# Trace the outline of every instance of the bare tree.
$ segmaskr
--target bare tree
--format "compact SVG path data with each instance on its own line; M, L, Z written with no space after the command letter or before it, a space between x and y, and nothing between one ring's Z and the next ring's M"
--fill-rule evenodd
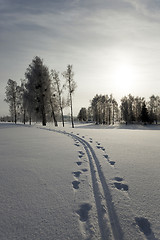
M159 104L160 100L159 101L159 96L152 95L150 98L149 103L148 101L149 113L150 121L151 123L155 121L156 125L158 122L158 114L160 106Z
M74 74L73 70L72 69L72 65L68 65L67 68L67 69L63 74L63 75L66 80L66 85L68 89L69 95L69 102L71 109L71 116L72 128L74 128L73 112L73 109L72 96L76 88L76 83L73 78Z
M6 90L5 95L6 93L6 98L4 99L8 104L9 102L9 105L12 121L14 121L16 125L17 119L17 82L11 79L9 79L7 83Z
M49 102L50 102L52 117L56 128L58 126L57 117L56 119L56 115L55 111L56 113L57 103L54 92L53 91L53 94L51 90L50 97Z
M21 85L19 86L17 86L17 102L18 114L20 117L21 121L25 124L26 122L27 108L26 95L25 80L21 79Z
M51 70L51 76L52 76L54 83L53 81L55 89L55 90L58 95L58 103L61 114L61 118L63 126L64 128L64 116L63 111L64 105L64 101L62 97L62 94L65 87L65 86L64 84L61 88L60 78L59 77L59 72L58 72L55 70Z

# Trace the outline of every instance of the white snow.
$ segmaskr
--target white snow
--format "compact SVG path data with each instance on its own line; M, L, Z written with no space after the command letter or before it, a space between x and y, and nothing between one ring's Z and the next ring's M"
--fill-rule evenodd
M109 127L97 126L90 124L77 124L74 129L69 126L54 128L51 124L44 128L39 125L31 126L19 124L15 125L10 123L0 123L0 240L47 239L51 240L82 239L124 239L128 240L153 239L160 239L160 207L159 203L160 195L160 152L159 147L160 139L160 127L136 126L113 126Z

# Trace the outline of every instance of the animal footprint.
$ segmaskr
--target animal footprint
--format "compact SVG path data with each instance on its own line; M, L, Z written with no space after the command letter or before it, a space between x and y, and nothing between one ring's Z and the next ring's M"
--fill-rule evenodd
M109 156L106 154L107 155L103 155L108 161Z
M82 163L81 161L77 161L79 162L76 162L79 167Z
M80 182L78 181L73 181L72 184L74 189L79 189L79 186Z
M79 155L80 153L79 158L81 158L86 154L84 152L80 151L79 150Z
M115 165L115 161L109 161L110 165L114 166Z
M135 218L136 223L139 227L141 232L142 232L147 236L151 234L152 233L150 221L149 223L148 219L141 217L140 218L138 217Z
M101 149L101 146L97 145L96 147L99 149Z
M114 179L119 182L123 181L123 178L119 177L115 177Z
M78 178L80 177L81 172L79 171L75 172L73 172L74 176Z
M83 151L79 151L79 154L84 155L85 153Z
M79 147L80 145L77 143L75 143L75 146Z
M115 187L119 190L129 191L128 190L129 188L127 184L125 184L118 182L114 182Z
M83 172L87 172L89 170L87 169L82 169Z
M98 145L96 147L99 149L103 150L104 152L105 150L105 148Z
M79 211L78 209L77 213L80 217L80 221L84 222L88 220L88 212L91 210L92 206L90 204L86 203L85 203L81 205Z

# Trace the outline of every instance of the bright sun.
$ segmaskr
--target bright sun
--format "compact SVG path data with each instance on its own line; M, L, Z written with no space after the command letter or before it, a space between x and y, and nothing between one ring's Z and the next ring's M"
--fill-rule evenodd
M123 62L118 65L117 66L114 70L113 79L115 87L121 94L127 94L131 93L134 87L135 73L134 69L131 64L123 63Z

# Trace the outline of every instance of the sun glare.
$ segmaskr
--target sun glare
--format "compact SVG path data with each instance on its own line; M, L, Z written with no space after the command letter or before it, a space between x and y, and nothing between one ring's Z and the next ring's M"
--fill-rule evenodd
M132 91L135 86L134 87L135 79L135 72L133 67L132 66L132 65L125 63L121 62L114 70L113 79L116 90L122 94L128 94Z

